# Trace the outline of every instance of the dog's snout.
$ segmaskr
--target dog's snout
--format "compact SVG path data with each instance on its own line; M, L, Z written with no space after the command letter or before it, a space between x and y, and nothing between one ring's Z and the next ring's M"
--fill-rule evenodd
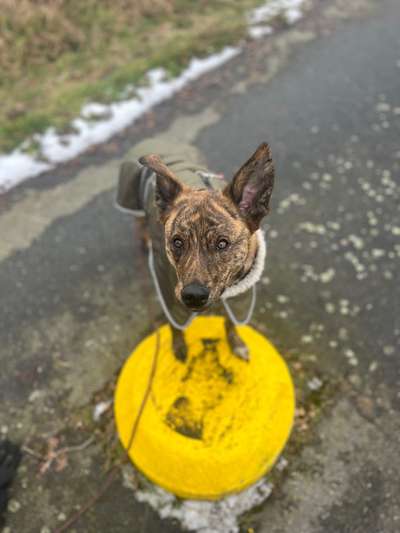
M209 297L210 292L207 287L198 283L194 282L187 285L182 289L181 294L182 301L190 308L200 308L204 306L207 302Z

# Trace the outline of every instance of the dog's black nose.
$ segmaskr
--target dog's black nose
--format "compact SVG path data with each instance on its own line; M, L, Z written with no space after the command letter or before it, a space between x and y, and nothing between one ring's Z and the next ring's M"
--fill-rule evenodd
M181 296L182 300L188 307L193 308L199 308L203 307L206 303L208 299L209 295L209 289L203 285L195 282L186 286L182 289Z

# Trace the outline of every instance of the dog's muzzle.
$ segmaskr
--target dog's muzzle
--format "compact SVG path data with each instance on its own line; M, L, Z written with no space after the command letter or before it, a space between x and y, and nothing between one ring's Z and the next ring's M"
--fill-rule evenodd
M208 300L210 292L208 288L203 285L199 283L194 282L187 285L182 289L181 293L181 297L184 304L192 310L196 310L200 309L205 306Z

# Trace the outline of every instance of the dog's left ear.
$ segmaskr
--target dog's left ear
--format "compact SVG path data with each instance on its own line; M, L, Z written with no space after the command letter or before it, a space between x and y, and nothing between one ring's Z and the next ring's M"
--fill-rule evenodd
M166 166L157 154L150 154L140 158L139 162L143 165L148 167L154 171L156 175L156 202L160 215L161 219L163 219L179 194L183 191L183 187L176 175Z
M253 232L259 228L262 218L266 216L269 210L269 205L274 183L274 168L271 156L271 152L268 144L262 143L248 161L238 170L230 184L223 191L224 195L228 196L238 208L249 228Z

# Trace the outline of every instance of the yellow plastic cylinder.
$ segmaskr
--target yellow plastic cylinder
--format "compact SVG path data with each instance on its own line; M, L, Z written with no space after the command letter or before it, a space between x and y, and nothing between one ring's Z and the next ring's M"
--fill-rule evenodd
M178 361L172 351L170 326L162 326L159 330L160 340L158 362L151 390L129 453L134 464L152 481L180 497L200 499L217 499L229 493L241 490L259 479L272 467L289 437L293 421L295 404L293 384L286 364L271 343L262 335L249 326L238 327L238 332L250 350L250 362L243 361L230 352L221 317L197 317L184 333L188 349L188 360L184 363ZM115 413L117 428L122 443L126 449L148 382L156 344L156 334L154 333L141 342L126 362L119 376L115 394Z

